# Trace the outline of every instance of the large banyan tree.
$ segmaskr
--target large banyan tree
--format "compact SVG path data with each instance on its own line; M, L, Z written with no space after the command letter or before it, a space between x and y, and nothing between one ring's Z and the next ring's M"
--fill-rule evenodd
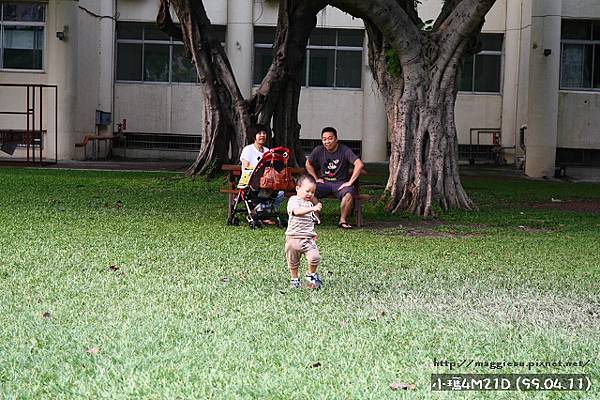
M487 13L496 0L446 0L439 16L430 28L425 30L417 12L415 0L280 0L273 63L255 94L249 100L242 97L224 51L213 34L202 2L191 0L170 0L181 26L173 24L169 11L169 0L161 0L158 24L166 31L182 39L198 73L204 93L205 120L202 149L189 173L213 173L231 155L236 158L245 139L256 123L267 124L272 121L275 144L291 147L296 155L296 162L301 164L303 155L299 145L298 103L300 90L299 76L309 35L316 24L316 14L327 5L332 5L364 21L369 40L369 65L385 102L391 139L391 152L386 190L388 211L406 210L419 215L432 215L435 202L444 210L454 207L470 210L475 207L462 186L458 170L458 143L454 112L462 60L477 49L477 39Z

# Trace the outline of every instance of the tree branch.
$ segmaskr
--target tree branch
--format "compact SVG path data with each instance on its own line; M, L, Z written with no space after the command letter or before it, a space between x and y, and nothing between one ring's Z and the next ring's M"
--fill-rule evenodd
M176 25L173 21L170 12L170 5L169 0L160 0L159 10L156 21L159 29L175 39L176 40L183 41L183 34L181 28Z
M422 45L422 33L415 22L397 0L375 0L371 1L351 0L332 0L328 3L343 11L347 12L356 17L369 22L378 27L386 39L397 53L400 60L403 66L409 65L414 62L418 61Z

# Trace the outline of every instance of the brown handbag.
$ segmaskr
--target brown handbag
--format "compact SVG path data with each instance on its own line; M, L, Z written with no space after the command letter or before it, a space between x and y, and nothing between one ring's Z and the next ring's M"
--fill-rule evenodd
M283 190L284 191L290 191L295 189L295 183L290 168L286 166L280 171L277 171L274 167L272 163L271 166L267 166L264 171L260 179L259 187L262 189L277 191Z

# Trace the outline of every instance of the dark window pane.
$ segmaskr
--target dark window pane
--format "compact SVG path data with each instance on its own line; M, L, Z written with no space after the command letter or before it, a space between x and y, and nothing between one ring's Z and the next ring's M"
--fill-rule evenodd
M302 70L301 68L300 82L301 86L306 86L307 64L306 56L303 61Z
M503 34L481 34L481 49L491 51L502 51Z
M312 35L311 33L309 44L312 46L336 46L336 31L333 29L326 29L318 28L313 30Z
M35 4L6 3L3 7L4 11L4 15L3 19L6 21L29 21L44 22L44 12L45 10L43 5Z
M117 80L138 81L142 81L142 44L119 43L117 47Z
M3 43L4 51L3 64L4 68L19 69L43 69L43 64L42 60L43 54L44 27L40 27L25 26L4 26L4 39Z
M593 40L600 40L600 22L594 22L593 25Z
M254 34L254 44L267 44L271 45L274 43L275 33L275 27L255 27Z
M338 46L361 47L363 46L364 31L359 30L340 29L338 32Z
M461 78L459 84L459 91L473 91L473 68L474 56L469 56L464 60L462 69L461 74Z
M254 84L260 84L262 80L265 76L269 69L273 59L273 49L269 48L255 48L254 59L254 76L253 80Z
M144 44L144 81L161 82L168 82L169 78L169 45L153 44Z
M117 39L133 39L142 40L142 35L143 25L142 23L128 22L117 22Z
M561 86L568 88L591 88L591 57L592 47L591 45L569 44L564 44L562 49L561 66Z
M185 49L183 45L174 45L173 48L172 75L172 82L197 82L197 75L194 66L191 62L187 57L185 53Z
M362 60L362 52L358 51L337 51L337 58L336 83L336 87L361 88Z
M474 91L477 92L500 92L501 61L501 57L498 55L475 55L475 68Z
M334 73L334 58L335 50L313 50L315 49L309 51L310 55L310 59L309 66L310 64L309 79L309 86L326 87L333 87Z
M569 20L563 19L561 22L561 35L562 39L572 39L591 40L591 22L586 21L574 20Z
M168 41L170 40L170 36L160 30L156 24L150 23L146 23L148 24L144 24L144 40L155 40Z
M221 43L225 43L226 39L226 27L222 25L212 25L213 32L216 36L218 41Z
M594 58L594 68L593 75L594 73L593 86L595 88L600 88L600 45L595 45Z

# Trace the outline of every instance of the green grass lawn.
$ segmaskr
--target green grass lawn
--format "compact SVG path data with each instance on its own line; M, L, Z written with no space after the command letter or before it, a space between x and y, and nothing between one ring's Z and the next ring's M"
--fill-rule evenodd
M387 215L376 202L365 206L366 227L349 231L336 229L337 203L325 201L323 224L318 227L323 291L291 290L283 254L284 232L271 226L254 232L246 226L226 227L225 197L217 192L223 181L192 181L177 174L17 169L0 169L0 398L161 399L247 398L252 399L394 399L401 398L430 399L600 398L600 214L549 207L574 201L600 201L600 185L547 182L472 176L464 178L465 187L481 209L477 212L453 211L425 221L405 215ZM431 373L587 373L593 380L592 392L431 392ZM496 369L473 364L477 362L589 362L585 367L509 367ZM434 360L472 361L469 368L434 367ZM392 383L416 384L416 390L390 390ZM369 177L375 195L384 177Z

